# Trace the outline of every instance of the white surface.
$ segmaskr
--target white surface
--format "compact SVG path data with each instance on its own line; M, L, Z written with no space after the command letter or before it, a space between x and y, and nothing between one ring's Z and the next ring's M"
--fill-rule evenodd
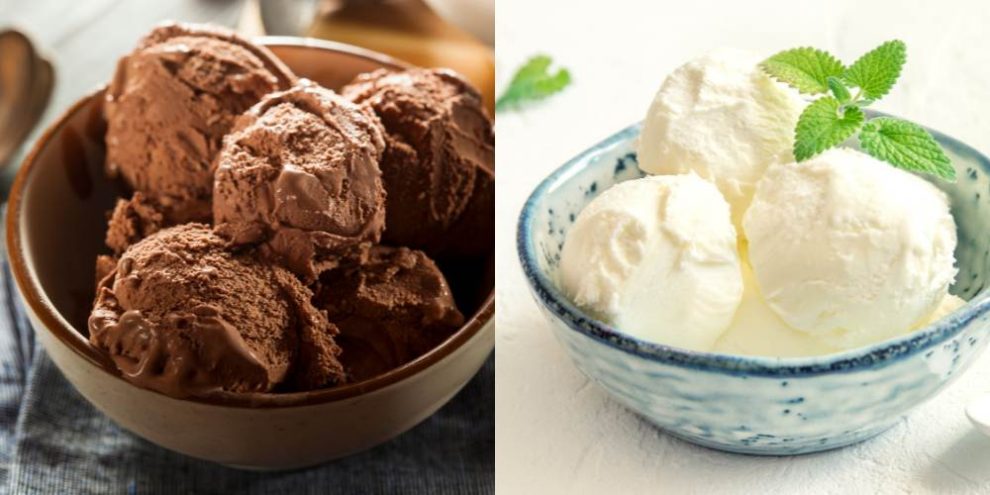
M765 458L726 454L690 445L659 432L622 408L578 372L553 337L526 288L514 249L516 218L524 200L541 178L573 155L624 126L642 118L659 84L670 70L705 51L720 46L737 46L766 53L806 44L829 49L847 61L887 39L899 37L908 43L908 64L897 87L877 107L943 130L985 152L990 151L990 58L985 30L990 23L990 11L981 0L955 1L720 1L655 2L626 0L597 1L499 0L496 24L498 79L503 84L517 65L534 52L546 52L573 70L575 82L565 94L523 112L499 115L497 125L497 294L496 462L497 492L506 494L603 493L990 493L990 440L971 427L963 411L968 401L990 391L990 355L984 355L962 378L881 437L839 451L789 458Z
M769 306L790 326L818 337L840 349L850 349L889 339L915 326L935 310L955 278L956 228L945 193L929 182L859 151L836 147L799 164L778 164L770 167L760 181L743 223L749 247L748 254L755 276Z
M794 162L792 147L796 123L806 103L796 91L772 80L757 66L766 56L756 52L734 48L721 48L693 59L673 71L664 81L645 116L638 149L639 165L646 172L657 174L677 174L692 171L716 184L732 207L732 220L738 227L752 197L757 182L770 164Z
M729 206L713 184L692 173L681 175L650 176L617 184L598 196L582 210L568 234L561 255L559 275L562 288L577 304L592 311L629 334L648 341L705 351L710 350L731 322L742 297L743 286L735 231L730 220Z

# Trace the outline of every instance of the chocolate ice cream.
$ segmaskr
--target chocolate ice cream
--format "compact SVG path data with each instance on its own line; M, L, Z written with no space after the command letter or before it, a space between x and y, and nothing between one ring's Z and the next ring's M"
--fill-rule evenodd
M384 147L383 131L375 115L330 91L305 80L291 89L269 95L239 118L218 157L214 186L214 220L218 232L236 244L262 243L262 251L294 271L306 281L313 281L322 268L334 266L343 258L357 256L380 238L385 216L385 193L378 164Z
M271 91L288 88L296 79L287 67L266 49L255 45L226 30L214 27L180 24L164 24L143 38L133 52L121 59L107 92L104 110L108 126L106 137L107 150L106 167L110 177L121 176L128 185L160 204L169 224L191 221L208 221L211 213L209 202L213 184L212 165L224 135L229 131L235 118Z
M444 69L413 69L400 72L381 70L361 75L341 91L344 96L373 109L385 127L387 144L381 165L387 195L386 222L383 242L422 249L432 256L444 255L475 256L489 253L494 241L494 134L492 121L483 108L479 93L457 74Z
M341 330L336 339L343 349L341 357L349 381L358 381L378 375L413 360L438 345L463 324L464 318L456 306L445 278L433 261L422 252L403 248L377 246L371 249L365 262L327 271L321 276L314 302L316 306L327 311L329 319Z
M91 343L107 351L125 378L141 386L179 397L205 394L218 390L237 392L267 392L290 380L296 386L313 388L342 382L344 372L337 358L340 350L334 342L335 328L310 302L311 294L289 271L260 262L249 253L235 254L227 249L227 244L206 225L191 223L162 230L127 248L100 288L89 322Z
M106 351L127 381L180 398L224 392L243 393L311 390L372 378L420 357L452 335L464 322L444 275L429 256L443 256L440 263L460 280L468 279L477 256L490 257L494 236L494 133L477 92L453 72L442 70L379 71L358 77L343 96L293 75L273 54L222 29L168 23L152 31L119 64L104 103L108 176L119 177L132 189L109 214L105 241L111 252L96 259L97 295L88 323L91 344Z
M140 192L135 192L130 199L118 199L116 205L109 218L105 241L106 245L113 250L116 255L123 253L129 246L158 231L164 227L165 221L161 206Z
M96 284L95 284L97 293L99 293L99 289L103 284L105 278L113 273L116 268L117 258L111 255L98 255L95 264L95 278Z

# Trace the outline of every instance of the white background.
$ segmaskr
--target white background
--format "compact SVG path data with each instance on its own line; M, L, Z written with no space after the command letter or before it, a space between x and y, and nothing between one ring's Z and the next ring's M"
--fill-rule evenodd
M877 439L837 451L789 458L766 458L719 453L672 439L622 408L581 375L555 340L527 291L514 248L516 217L528 193L547 174L581 150L640 118L665 75L682 62L718 46L737 46L765 54L805 44L826 49L848 62L887 39L900 38L908 44L908 62L897 87L876 107L948 133L986 153L990 152L990 3L978 0L907 1L637 0L582 1L498 0L496 25L498 80L502 88L516 66L536 52L548 53L572 71L575 82L564 94L521 112L499 114L497 121L497 279L496 466L497 492L506 494L599 493L990 493L990 438L981 437L968 423L962 410L968 401L990 390L990 354L984 356L956 383Z

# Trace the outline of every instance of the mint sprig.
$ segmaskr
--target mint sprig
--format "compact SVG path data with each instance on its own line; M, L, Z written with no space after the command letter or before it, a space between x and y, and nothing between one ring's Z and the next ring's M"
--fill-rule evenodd
M907 164L904 168L930 174L950 180L955 180L956 174L950 160L932 136L920 126L910 122L893 118L879 117L870 120L863 128L859 137L862 148L872 155L887 161Z
M853 106L844 106L838 99L828 96L819 99L810 104L800 116L796 128L796 138L794 148L794 156L799 162L814 156L825 150L841 143L853 135L863 124L865 120L865 114L860 108Z
M831 92L838 101L844 104L849 103L852 97L847 87L836 77L830 76L827 81L828 87Z
M537 55L532 57L516 71L507 88L496 100L496 112L510 108L518 108L534 101L540 100L559 92L569 85L571 81L571 75L567 69L562 68L553 73L549 70L553 60L547 55Z
M830 77L841 76L846 70L842 63L836 58L827 52L808 47L802 47L781 52L771 57L762 63L762 68L772 77L793 87L802 93L813 95L827 92L829 88L828 80Z
M842 143L857 133L863 150L875 157L907 171L930 174L944 180L955 181L955 172L951 161L935 139L922 127L907 121L889 117L879 117L867 120L862 110L889 93L899 77L906 60L906 46L902 41L894 40L884 43L862 56L847 68L836 58L825 51L804 47L779 52L761 63L761 67L769 76L794 88L805 95L821 95L802 112L795 129L794 156L800 162Z
M895 40L886 42L864 55L854 62L841 77L851 85L860 88L865 97L875 100L880 99L888 93L896 82L906 59L906 46L902 41Z

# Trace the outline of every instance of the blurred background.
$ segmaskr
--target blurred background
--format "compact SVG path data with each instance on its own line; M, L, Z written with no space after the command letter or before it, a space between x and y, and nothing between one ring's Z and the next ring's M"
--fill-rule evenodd
M450 67L465 75L484 95L490 111L494 104L494 0L185 0L151 1L92 0L67 2L60 0L0 0L0 162L3 191L7 189L16 167L2 167L6 164L17 163L25 150L24 142L31 142L44 125L84 93L107 82L119 57L131 50L139 38L162 20L206 22L232 27L247 36L307 36L342 42L378 51L423 67Z

